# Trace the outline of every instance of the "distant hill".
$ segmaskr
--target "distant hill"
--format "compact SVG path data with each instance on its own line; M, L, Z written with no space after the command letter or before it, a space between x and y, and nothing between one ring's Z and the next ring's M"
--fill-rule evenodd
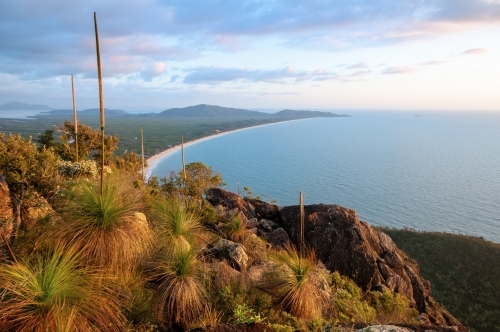
M101 111L97 108L93 108L89 109L82 110L77 112L78 117L99 117ZM105 107L105 117L120 117L130 115L130 114L123 110L119 110L107 109ZM44 114L48 116L54 115L63 116L68 116L73 117L73 110L69 109L60 109L58 110L53 110Z
M297 118L324 117L331 117L346 116L344 115L339 115L327 112L313 111L306 111L302 110L298 111L287 109L273 114L256 111L252 111L243 109L229 108L213 105L199 104L201 105L191 106L183 108L174 108L166 110L158 114L157 116L166 117L202 117L213 118L244 117L274 118L278 117Z
M0 106L0 110L10 110L8 111L17 110L42 110L40 111L47 110L53 110L54 108L44 105L36 105L18 102L17 101L13 101Z
M213 105L200 104L200 105L191 106L183 108L174 108L166 110L158 114L157 116L168 117L208 117L212 118L221 117L256 117L254 116L263 117L268 116L268 114L261 112L255 111L251 111L243 109L229 108Z
M338 115L333 113L327 112L316 111L294 110L286 109L279 112L273 114L271 115L282 117L332 117L347 116L345 115Z

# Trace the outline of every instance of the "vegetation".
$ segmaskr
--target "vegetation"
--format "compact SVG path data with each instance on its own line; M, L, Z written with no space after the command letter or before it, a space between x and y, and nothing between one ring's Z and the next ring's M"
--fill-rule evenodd
M302 318L321 318L330 294L328 290L320 288L325 285L321 282L321 278L325 271L321 271L318 266L315 259L314 253L311 251L307 257L301 257L294 247L288 246L286 250L275 253L273 257L278 264L275 270L268 276L267 285L264 286L275 298L284 310L297 317Z
M92 149L82 153L82 159L78 164L68 159L64 149L52 142L47 131L46 136L39 146L17 135L0 135L0 174L5 176L13 199L18 199L27 208L35 208L42 198L52 210L49 216L41 217L30 232L19 232L16 240L11 229L8 233L14 256L3 254L3 242L0 251L0 331L125 331L182 330L214 323L264 323L276 331L321 331L325 326L343 321L374 323L415 323L415 311L410 309L408 301L394 293L364 292L351 280L334 272L327 271L310 253L303 258L292 245L284 250L269 249L265 241L248 231L245 218L240 215L228 216L220 213L203 199L206 189L223 184L222 177L200 162L186 165L187 178L183 180L177 172L164 179L152 178L147 184L140 179L140 157L129 152L111 159L101 196ZM227 253L213 254L213 246L222 237L243 244L251 260L264 260L275 268L256 284L251 282L246 270L236 271L227 262ZM485 290L473 290L495 293L498 279L488 279L484 270ZM439 283L422 264L422 272L435 284L434 293L439 300ZM484 311L483 318L488 319L497 311L491 295L490 311ZM458 248L435 247L432 252L460 252ZM488 254L479 260L498 261L498 256ZM0 223L0 232L9 227L9 222ZM27 220L21 208L16 218ZM482 251L484 247L472 248L469 251ZM458 241L463 251L467 247ZM490 263L490 271L496 271Z
M459 320L473 331L489 332L500 332L500 285L500 244L492 243L480 238L455 234L432 232L422 232L406 229L400 230L383 228L382 230L390 236L399 247L419 262L422 276L430 281L432 285L432 296L443 305Z
M145 149L146 156L151 156L171 146L180 145L180 138L183 134L185 142L223 132L248 127L287 120L287 118L264 118L258 119L250 117L212 118L178 118L142 116L129 116L115 117L110 121L106 121L106 134L118 137L120 143L116 151L118 155L127 152L141 153L140 138L140 126L143 125ZM50 115L39 115L34 118L20 120L2 119L2 130L6 132L19 133L25 140L31 136L35 138L47 133L39 128L51 128L53 138L52 143L60 143L59 137L65 130L71 135L71 126L66 128L64 124L70 114L51 113ZM91 116L79 113L79 121L85 123L95 131L99 131L100 125L98 116ZM79 138L81 133L79 124Z
M106 331L123 331L126 320L122 312L122 303L109 281L90 267L82 265L79 256L74 249L63 249L59 245L47 252L39 254L29 260L17 263L4 264L0 268L0 331L93 331L97 330Z
M85 181L78 183L66 192L63 206L60 210L61 215L65 221L55 236L67 246L75 247L87 264L100 267L105 266L114 271L123 273L130 270L145 254L152 241L152 233L146 218L137 213L141 207L140 192L131 187L129 182L124 182L122 177L115 176L105 178L102 197L99 186L95 182Z

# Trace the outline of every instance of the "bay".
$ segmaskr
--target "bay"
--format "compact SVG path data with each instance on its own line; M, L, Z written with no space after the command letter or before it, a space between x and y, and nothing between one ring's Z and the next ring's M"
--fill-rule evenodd
M480 236L500 244L500 114L481 112L422 112L419 116L406 112L351 112L352 117L340 118L314 118L245 129L194 144L185 148L186 163L201 161L223 175L227 190L241 193L246 185L266 201L276 200L278 205L298 205L299 191L303 191L306 204L337 204L356 210L361 219L375 225L431 231L440 231ZM159 161L152 169L152 174L161 177L181 168L181 153L177 150Z

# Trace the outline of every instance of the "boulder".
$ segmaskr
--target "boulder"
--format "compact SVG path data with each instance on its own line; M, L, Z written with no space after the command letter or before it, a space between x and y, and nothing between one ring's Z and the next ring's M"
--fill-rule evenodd
M55 217L57 215L56 213L46 199L36 193L32 193L33 197L30 206L26 208L21 210L21 214L22 222L20 227L22 231L27 232L31 230L40 220L47 218Z
M304 234L306 246L315 250L316 256L329 271L336 271L352 279L365 291L394 291L406 297L412 307L416 308L422 315L424 321L429 321L435 326L461 326L459 322L441 306L432 299L430 282L420 277L419 267L416 261L412 259L399 249L389 236L359 219L355 211L336 205L317 204L305 206L305 224ZM300 211L299 206L290 206L279 209L257 200L243 200L238 196L220 189L211 189L206 198L214 205L220 205L227 209L238 208L254 225L256 216L261 219L257 228L257 234L275 247L281 247L289 241L295 245L299 244L299 220ZM256 271L269 268L255 263L250 269L254 275L262 274Z
M324 263L329 270L336 271L351 278L365 291L390 289L403 295L410 300L410 304L416 307L419 312L426 312L426 296L429 292L418 274L418 265L412 261L412 266L407 265L396 245L386 234L378 231L365 222L360 221L355 211L336 205L329 205L320 204L305 206L305 244L315 250L317 258ZM299 243L299 206L290 206L283 208L280 212L279 224L288 234L293 243Z
M207 201L216 206L220 205L226 210L237 209L243 213L247 219L257 218L257 216L253 207L247 202L236 194L224 190L219 188L212 188L206 191L205 197Z
M272 220L278 218L279 214L279 209L277 205L270 204L257 199L246 199L246 200L253 208L256 214L259 218L271 219Z
M265 231L269 232L273 231L273 229L278 227L278 224L275 223L271 221L264 219L263 219L259 221L260 228L261 226Z
M242 244L237 243L224 239L218 239L220 240L213 246L218 249L221 256L228 258L231 265L239 271L246 269L248 261L248 256L244 247Z

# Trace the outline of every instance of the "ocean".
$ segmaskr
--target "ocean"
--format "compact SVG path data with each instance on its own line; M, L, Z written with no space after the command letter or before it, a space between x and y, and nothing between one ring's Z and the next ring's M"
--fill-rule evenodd
M303 191L306 204L336 204L356 210L361 219L375 225L431 231L439 231L477 236L500 243L500 113L474 112L416 112L346 112L353 117L304 119L245 129L203 141L185 148L185 163L200 161L222 174L227 190L243 193L243 187L247 186L266 201L277 201L278 205L296 205L299 201L299 192ZM152 174L161 177L181 168L181 153L177 151L164 157L151 168Z

